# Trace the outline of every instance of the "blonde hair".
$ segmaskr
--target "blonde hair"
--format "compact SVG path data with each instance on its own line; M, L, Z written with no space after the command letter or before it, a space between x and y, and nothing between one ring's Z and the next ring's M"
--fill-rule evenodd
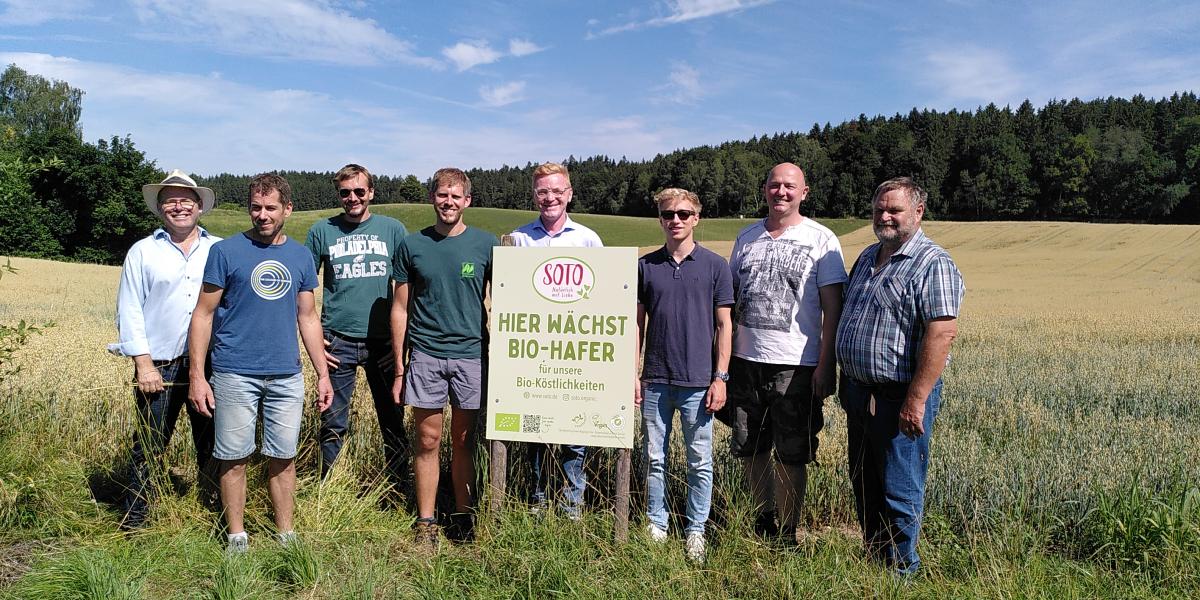
M556 174L561 174L565 177L570 185L570 178L568 170L564 165L558 163L546 162L536 167L533 172L531 181L534 183L540 178Z
M680 199L688 201L698 213L701 211L701 204L697 195L693 192L680 188L666 188L655 194L654 199L656 205L660 210L664 203Z

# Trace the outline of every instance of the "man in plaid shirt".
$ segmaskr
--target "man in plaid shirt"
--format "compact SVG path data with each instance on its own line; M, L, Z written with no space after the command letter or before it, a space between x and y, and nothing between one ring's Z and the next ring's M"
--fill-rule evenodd
M921 563L916 551L923 510L930 437L941 398L941 379L957 329L956 321L965 290L961 275L948 254L924 235L920 227L927 194L908 177L899 177L880 184L873 197L873 229L880 242L865 249L852 267L836 338L836 356L843 372L838 396L847 415L850 476L867 553L902 574L916 573Z

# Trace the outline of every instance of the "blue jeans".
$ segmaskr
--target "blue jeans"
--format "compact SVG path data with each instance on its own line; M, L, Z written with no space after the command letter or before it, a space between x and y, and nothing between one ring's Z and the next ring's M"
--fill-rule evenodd
M646 383L643 387L642 415L644 423L647 467L647 515L650 522L664 531L668 529L669 518L666 501L666 469L670 437L675 411L679 412L688 464L687 474L688 492L687 512L688 522L684 533L704 533L711 505L713 474L712 451L712 414L705 409L706 387L685 387L666 384Z
M584 470L587 446L563 445L559 447L559 465L566 480L562 489L563 510L569 515L575 517L580 516L583 508L586 485L586 474ZM527 449L535 484L531 494L531 502L537 505L544 505L548 502L546 490L549 484L550 474L547 464L547 456L552 454L550 444L527 443Z
M917 572L920 565L917 547L923 513L930 444L935 419L940 407L942 383L939 378L926 401L923 422L924 434L912 439L899 431L898 421L908 384L868 385L842 376L838 396L847 416L849 469L859 521L868 555L905 574ZM870 411L870 400L873 395L875 399L874 415Z
M339 455L345 440L352 433L350 420L352 396L356 386L358 366L363 368L372 398L382 437L387 476L393 485L399 483L406 472L405 463L408 441L404 425L404 408L393 403L391 393L395 370L394 357L390 339L367 339L349 338L326 332L326 339L330 341L329 352L340 361L337 367L330 369L330 379L334 394L330 407L322 413L319 434L321 458L320 472L322 478L327 477Z
M130 482L123 503L123 509L127 513L143 516L147 513L152 472L160 467L159 462L172 437L180 410L186 407L196 454L199 485L204 492L216 489L209 469L214 440L212 419L196 412L188 401L189 367L187 355L171 361L154 361L164 383L171 385L159 393L145 394L134 388L137 411L137 427L133 441Z

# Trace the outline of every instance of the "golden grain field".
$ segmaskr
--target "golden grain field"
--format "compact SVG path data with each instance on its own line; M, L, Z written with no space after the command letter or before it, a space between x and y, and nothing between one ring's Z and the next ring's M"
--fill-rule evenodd
M1076 520L1094 504L1097 491L1143 486L1152 489L1180 481L1200 482L1200 368L1200 227L1053 223L926 223L926 233L950 252L964 275L968 290L952 363L946 373L945 405L936 428L929 507L967 524L1002 513L1034 520ZM127 451L132 410L128 386L131 370L128 360L108 355L103 346L116 338L113 318L118 268L13 258L17 272L0 279L0 322L57 323L19 351L21 372L3 382L7 398L37 399L62 420L61 436L90 435L77 446L80 461L111 459ZM823 440L811 512L845 518L853 512L844 478L844 430L835 399L826 404L827 426ZM347 448L348 455L377 463L377 439L365 403L360 403L358 433ZM867 227L842 237L848 265L874 237ZM181 458L186 451L185 436L176 436L172 452ZM37 447L38 439L24 439L17 425L15 442ZM728 256L730 242L704 244ZM5 419L21 417L6 409Z

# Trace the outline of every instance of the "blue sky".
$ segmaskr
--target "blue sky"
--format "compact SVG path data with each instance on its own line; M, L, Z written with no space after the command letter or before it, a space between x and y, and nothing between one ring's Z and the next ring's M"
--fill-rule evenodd
M1200 90L1200 4L1176 2L1037 2L954 0L901 2L728 0L658 0L610 2L411 2L368 0L0 0L0 60L84 89L83 128L86 140L126 134L161 167L207 174L285 169L333 170L348 162L360 162L377 173L429 175L439 166L494 167L601 154L638 160L682 148L783 131L807 131L811 125L918 108L969 109L992 102L1015 105L1027 97L1038 106L1053 98L1168 95L1177 90Z

